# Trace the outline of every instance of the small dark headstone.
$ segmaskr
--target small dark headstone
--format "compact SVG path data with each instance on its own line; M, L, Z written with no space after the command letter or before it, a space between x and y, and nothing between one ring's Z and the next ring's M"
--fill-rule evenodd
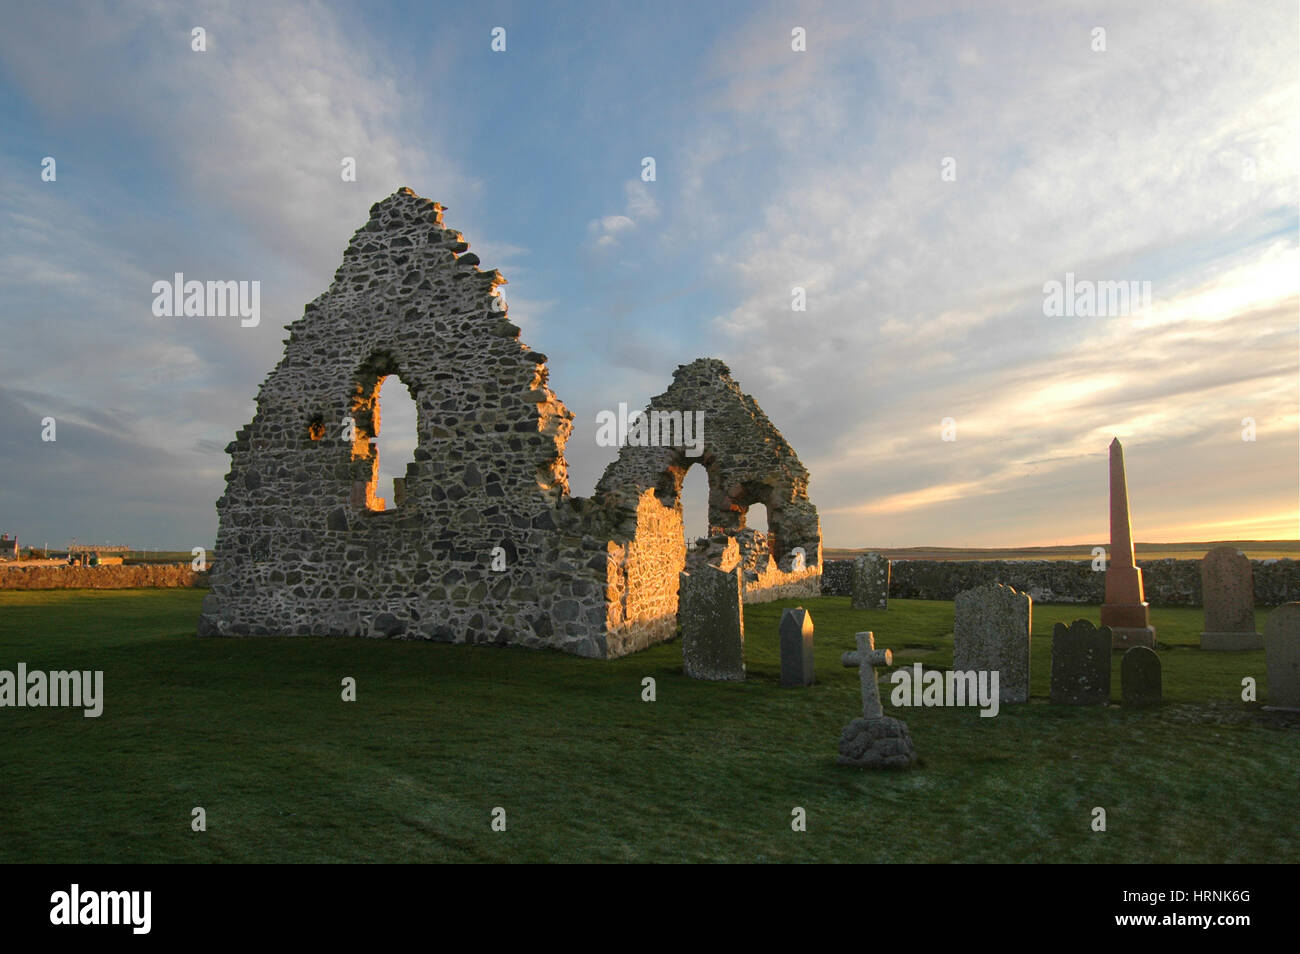
M1121 664L1121 683L1122 701L1125 706L1138 706L1157 705L1162 702L1162 671L1159 656L1152 650L1146 647L1138 646L1125 651Z
M784 610L779 625L781 670L780 685L784 687L796 687L813 685L814 679L814 659L813 650L814 628L810 613L802 607Z
M1097 629L1090 621L1079 619L1067 626L1061 623L1055 624L1052 644L1050 702L1054 704L1083 706L1108 704L1110 695L1112 634L1108 625Z

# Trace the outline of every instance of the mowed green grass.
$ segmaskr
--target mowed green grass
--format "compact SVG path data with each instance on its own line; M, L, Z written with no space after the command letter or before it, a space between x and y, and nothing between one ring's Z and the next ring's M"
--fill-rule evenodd
M1253 675L1266 692L1263 653L1205 654L1197 648L1200 610L1155 609L1168 703L1157 710L1079 709L1047 705L1051 623L1098 616L1097 607L1034 606L1033 701L982 719L976 709L892 709L908 723L923 763L903 773L874 773L835 764L840 727L861 712L857 674L838 662L857 630L871 629L901 664L951 664L952 603L898 600L886 611L853 611L844 597L804 601L816 621L817 686L802 691L779 688L778 620L785 602L745 607L749 680L739 684L704 683L682 676L678 641L614 662L586 660L550 652L362 639L197 639L192 635L203 590L0 592L0 669L103 669L106 701L102 718L86 719L79 710L0 708L0 862L656 861L1289 862L1300 860L1300 822L1295 808L1300 720L1241 702L1241 678ZM344 676L357 680L357 702L340 701ZM208 831L191 832L193 807L206 809ZM1091 830L1093 807L1107 810L1107 832ZM795 806L807 811L807 832L790 830ZM657 681L657 702L640 701L646 676ZM506 809L506 832L489 827L495 807ZM1120 694L1116 654L1113 699Z

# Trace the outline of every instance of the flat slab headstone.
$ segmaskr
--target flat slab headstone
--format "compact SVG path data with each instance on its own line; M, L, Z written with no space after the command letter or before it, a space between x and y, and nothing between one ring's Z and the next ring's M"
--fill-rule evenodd
M851 589L852 605L853 609L887 609L890 577L890 561L879 553L871 552L857 557L854 561Z
M814 681L814 628L811 614L803 607L783 610L779 629L781 670L780 685L784 687L811 686Z
M892 666L892 653L889 649L875 650L873 632L862 632L855 635L857 651L842 654L841 661L844 666L858 668L860 675L863 715L842 728L838 763L873 769L904 768L918 760L907 725L900 720L884 716L874 666Z
M740 567L725 571L710 565L703 565L692 572L680 574L679 611L682 633L683 668L686 675L692 678L716 681L739 681L745 679L743 612Z
M1200 647L1208 651L1242 651L1263 649L1263 636L1255 630L1253 568L1249 559L1233 546L1223 546L1211 549L1201 561L1202 600L1204 609L1204 630L1201 634Z
M1300 602L1291 602L1279 606L1270 613L1265 627L1264 642L1266 657L1267 691L1268 708L1300 710Z
M1083 706L1108 704L1110 696L1112 637L1109 627L1103 626L1099 629L1087 620L1079 619L1067 626L1058 622L1054 627L1051 660L1050 702L1054 704Z
M1132 647L1124 653L1121 662L1121 692L1123 705L1136 707L1161 704L1162 700L1162 669L1160 659L1156 652L1146 647Z
M1032 597L1003 584L991 583L958 593L954 601L954 671L999 672L999 697L1001 702L1027 702L1029 697L1031 621L1032 617Z

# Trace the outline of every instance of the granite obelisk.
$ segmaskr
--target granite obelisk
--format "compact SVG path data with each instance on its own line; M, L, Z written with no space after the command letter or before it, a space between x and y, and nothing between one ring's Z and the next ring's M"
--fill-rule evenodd
M1127 649L1136 645L1155 649L1155 632L1149 621L1148 605L1145 601L1141 570L1135 565L1122 447L1116 437L1109 448L1110 500L1110 530L1111 540L1110 557L1105 574L1105 596L1101 611L1101 624L1111 629L1114 649Z

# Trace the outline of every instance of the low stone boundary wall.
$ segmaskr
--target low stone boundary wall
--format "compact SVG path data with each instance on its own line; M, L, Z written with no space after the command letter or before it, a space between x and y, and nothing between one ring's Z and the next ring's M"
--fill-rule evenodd
M1001 583L1029 593L1036 602L1101 604L1104 597L1104 573L1092 570L1091 561L961 561L891 560L890 597L950 601L961 591L989 582ZM1201 606L1200 560L1137 560L1142 571L1146 598L1152 605ZM1289 559L1252 560L1256 606L1274 606L1300 599L1300 561ZM826 561L822 577L822 595L850 596L852 560Z
M742 600L744 604L772 602L777 600L811 598L821 595L822 589L820 575L815 567L802 571L787 572L780 570L776 563L770 563L767 571L761 574L745 574L742 578Z
M196 572L187 564L179 564L87 566L83 567L42 565L27 567L20 565L0 568L0 590L153 588L204 587L208 585L208 572Z

